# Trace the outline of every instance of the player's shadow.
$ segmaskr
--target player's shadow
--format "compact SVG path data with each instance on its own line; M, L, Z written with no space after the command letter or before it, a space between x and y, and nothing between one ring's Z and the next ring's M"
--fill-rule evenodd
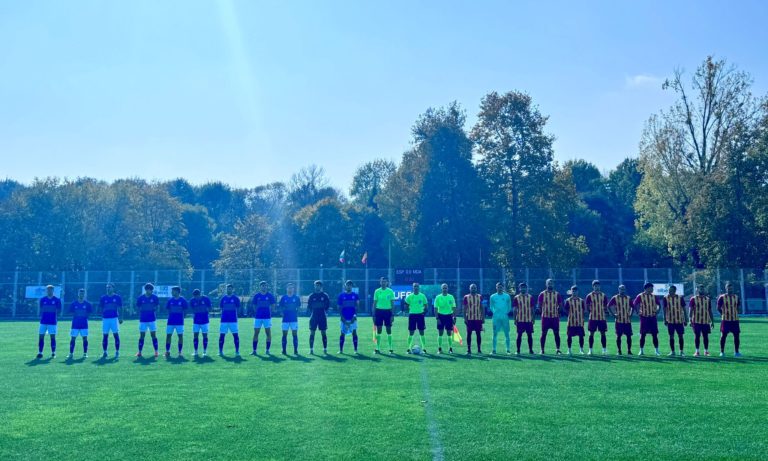
M408 354L404 355L396 354L388 354L387 357L391 359L406 361L420 361L423 357L419 355Z
M222 355L218 357L226 362L239 364L245 361L245 359L241 356L232 356Z
M339 363L344 362L348 359L347 358L332 354L323 354L321 355L316 355L316 357L322 360Z
M360 354L352 356L353 360L362 361L381 362L381 360L379 357L361 354Z
M192 361L196 364L200 365L209 363L213 363L215 361L209 356L203 356L197 355L199 356L193 356L193 360Z
M106 358L102 356L101 355L98 359L93 361L92 364L96 365L97 366L103 366L109 364L113 364L115 363L119 360L113 357L108 357Z
M84 356L76 359L74 358L70 358L65 360L64 363L65 365L69 366L83 363L85 360Z
M298 355L286 355L286 360L307 363L312 361L310 358L300 354Z
M42 365L46 365L50 363L54 359L51 357L46 357L48 358L36 359L36 358L31 360L27 362L25 362L25 365L32 367Z
M521 357L510 354L509 355L505 353L499 353L495 354L489 354L485 356L487 359L492 360L520 360L520 358Z
M257 355L256 357L260 358L263 361L275 363L279 363L284 361L287 359L283 358L279 357L280 356L269 354L271 355Z
M183 356L180 357L178 356L174 357L166 357L166 362L172 364L176 365L185 363L189 361Z
M151 356L150 357L140 356L141 357L136 357L132 363L137 364L145 366L150 365L157 362L157 360L155 357Z
M454 362L457 360L452 355L446 354L429 354L425 356L428 360L432 360L445 361Z

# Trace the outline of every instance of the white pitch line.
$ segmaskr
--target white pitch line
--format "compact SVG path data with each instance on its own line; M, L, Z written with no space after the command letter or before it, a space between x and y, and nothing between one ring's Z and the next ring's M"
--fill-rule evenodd
M422 391L425 404L425 414L427 422L427 427L429 435L432 455L432 459L435 461L444 461L444 449L441 441L437 424L434 417L431 402L431 398L426 369L425 365L422 360L420 368Z

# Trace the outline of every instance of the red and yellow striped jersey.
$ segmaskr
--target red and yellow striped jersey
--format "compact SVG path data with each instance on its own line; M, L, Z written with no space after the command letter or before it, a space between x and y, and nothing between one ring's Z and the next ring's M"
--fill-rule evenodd
M624 324L631 323L632 309L630 303L630 299L628 295L620 295L616 294L618 295L613 296L609 302L609 307L613 305L615 312L615 322Z
M704 325L713 323L711 313L711 301L709 297L705 296L698 296L698 295L691 298L689 305L690 309L690 319L692 324L697 324Z
M484 320L484 314L482 306L482 296L479 294L471 295L473 294L468 294L463 297L464 312L464 316L465 320Z
M681 324L685 323L685 315L682 296L676 295L667 295L665 298L664 321L670 324Z
M528 294L520 294L515 297L513 302L515 310L514 314L516 322L533 322L532 296Z
M724 294L718 298L717 303L718 309L721 313L721 320L726 321L739 321L739 309L740 305L739 296L735 294L730 295Z
M551 291L545 290L540 293L538 300L538 304L541 311L542 318L559 318L560 316L559 308L562 303L562 298L558 292L553 290Z
M647 317L656 317L658 310L658 301L655 295L644 293L640 293L635 299L633 303L636 308L639 306L639 312L640 316Z
M584 302L581 298L572 296L566 301L568 312L568 326L584 326Z
M590 320L606 320L605 312L606 300L606 295L601 292L594 292L594 291L588 294L585 301L590 313L589 316Z

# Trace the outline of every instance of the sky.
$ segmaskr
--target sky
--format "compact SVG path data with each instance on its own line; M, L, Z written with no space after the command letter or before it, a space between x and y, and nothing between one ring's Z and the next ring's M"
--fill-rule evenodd
M662 81L680 67L690 74L709 55L724 59L752 75L755 95L768 95L768 61L764 47L768 40L768 1L457 1L453 0L323 1L318 0L258 1L22 1L0 0L0 176L28 183L36 177L93 177L106 180L128 177L163 180L183 177L195 184L219 180L241 188L286 180L301 167L316 164L324 168L332 185L347 191L356 167L377 157L398 161L410 145L412 124L426 109L458 101L467 111L467 130L474 124L481 97L490 92L525 91L548 119L547 131L555 136L555 157L559 162L582 157L607 172L628 156L636 156L643 126L648 117L673 103L673 95L661 89Z

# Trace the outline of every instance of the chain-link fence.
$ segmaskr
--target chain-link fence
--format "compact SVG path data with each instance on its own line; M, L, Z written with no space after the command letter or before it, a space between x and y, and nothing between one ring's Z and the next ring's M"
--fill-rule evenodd
M216 306L227 284L233 284L236 293L246 301L257 291L260 281L265 280L273 293L282 294L288 283L295 283L299 296L306 297L312 292L314 280L323 280L325 291L333 298L342 291L344 280L352 280L361 299L361 312L371 312L373 291L379 286L379 278L387 275L396 291L404 292L413 280L421 282L428 296L438 291L440 283L448 284L450 292L459 298L469 291L469 284L476 283L480 293L487 295L495 291L495 283L502 282L511 290L520 282L526 282L534 294L544 288L545 279L553 278L556 290L564 294L576 284L583 296L591 290L591 282L596 279L601 281L602 290L610 295L616 293L618 285L625 284L629 295L640 293L645 282L683 284L685 297L692 295L697 285L704 285L713 298L725 291L725 282L732 281L735 285L735 292L742 294L742 314L768 314L768 270L754 269L712 269L696 270L676 268L582 268L562 270L523 268L519 269L491 268L432 268L403 271L391 268L320 268L232 270L221 272L209 270L179 271L175 270L39 272L22 271L12 272L0 272L0 318L30 319L38 316L38 297L42 286L50 284L60 288L63 302L65 306L75 299L79 288L86 289L88 299L95 304L104 292L107 283L113 283L116 292L123 297L125 318L134 317L135 299L143 293L143 284L150 282L159 287L181 286L183 296L190 297L193 289L197 288L210 297Z

